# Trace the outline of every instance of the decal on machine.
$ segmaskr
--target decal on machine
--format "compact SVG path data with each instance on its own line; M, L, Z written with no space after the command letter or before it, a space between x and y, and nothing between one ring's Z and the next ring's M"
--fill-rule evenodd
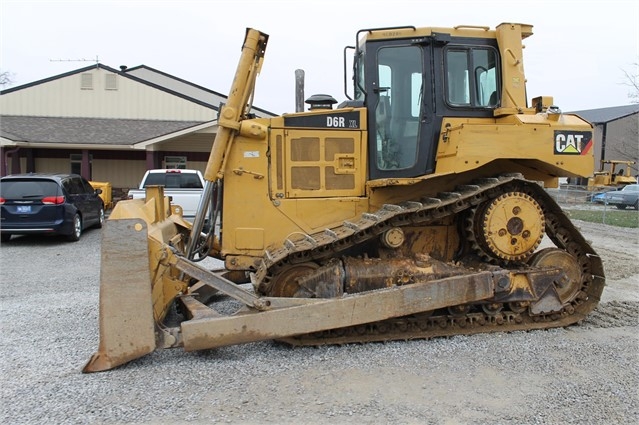
M292 116L284 116L284 122L286 127L305 127L337 129L360 129L360 112L335 112L318 115Z
M554 130L554 154L567 155L585 155L589 153L593 145L592 136L592 132L588 131L576 131Z

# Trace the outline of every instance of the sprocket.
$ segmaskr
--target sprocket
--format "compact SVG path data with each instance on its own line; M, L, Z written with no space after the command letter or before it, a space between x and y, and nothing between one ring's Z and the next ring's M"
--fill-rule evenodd
M478 206L472 218L473 248L480 256L508 261L524 261L532 255L541 242L544 234L545 222L544 214L541 207L537 201L529 195L519 191L510 191L503 194Z

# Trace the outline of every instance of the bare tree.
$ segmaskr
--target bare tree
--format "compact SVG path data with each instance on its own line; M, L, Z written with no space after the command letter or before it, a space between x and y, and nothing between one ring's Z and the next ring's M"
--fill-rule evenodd
M611 151L617 159L636 161L636 164L631 168L634 176L639 172L639 121L636 116L631 116L623 119L627 121L624 132L614 145L611 146ZM625 78L623 84L629 87L628 97L631 99L631 103L639 103L639 75L637 75L639 70L639 61L632 65L633 72L622 70Z
M624 82L622 83L630 88L630 91L627 96L631 99L631 103L639 103L639 75L636 74L639 72L639 62L635 62L632 66L633 66L634 72L632 73L626 70L622 70L624 74L625 78Z
M618 143L612 145L610 150L612 154L607 156L615 159L631 161L635 161L635 164L629 167L633 176L639 174L639 151L638 132L636 127L634 128L628 128L623 136L618 141Z
M1 73L0 71L0 86L4 87L13 83L13 76L10 72L6 71L2 71Z

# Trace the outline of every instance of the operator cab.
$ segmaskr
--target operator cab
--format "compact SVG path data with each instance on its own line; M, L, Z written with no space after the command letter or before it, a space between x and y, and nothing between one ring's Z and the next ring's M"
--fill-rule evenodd
M499 53L495 37L478 37L456 36L441 32L430 32L426 35L412 26L393 29L375 29L361 30L357 33L368 33L355 52L354 67L354 103L361 102L368 108L369 148L369 179L394 178L408 178L434 173L437 147L443 117L491 118L495 108L499 106L501 89Z

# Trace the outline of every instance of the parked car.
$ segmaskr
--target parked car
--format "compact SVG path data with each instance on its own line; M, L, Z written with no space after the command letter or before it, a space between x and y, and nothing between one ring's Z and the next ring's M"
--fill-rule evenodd
M625 186L620 190L605 193L604 199L604 203L614 205L619 209L624 209L627 207L632 207L637 210L639 210L639 184L630 184Z
M81 176L73 174L39 174L32 173L6 176L0 179L0 233L2 242L8 242L12 235L37 234L55 234L64 235L72 242L80 239L82 231L93 226L100 228L104 222L104 204L100 197L101 189L95 189Z
M602 193L597 193L593 195L592 194L591 200L592 202L597 203L603 204L605 201L605 194L608 192L600 192Z
M146 171L137 189L132 189L128 191L128 199L144 199L146 195L146 187L155 185L164 187L164 195L170 197L173 205L177 205L181 207L183 217L188 221L193 222L199 202L202 196L205 182L200 171L192 169L155 169Z

